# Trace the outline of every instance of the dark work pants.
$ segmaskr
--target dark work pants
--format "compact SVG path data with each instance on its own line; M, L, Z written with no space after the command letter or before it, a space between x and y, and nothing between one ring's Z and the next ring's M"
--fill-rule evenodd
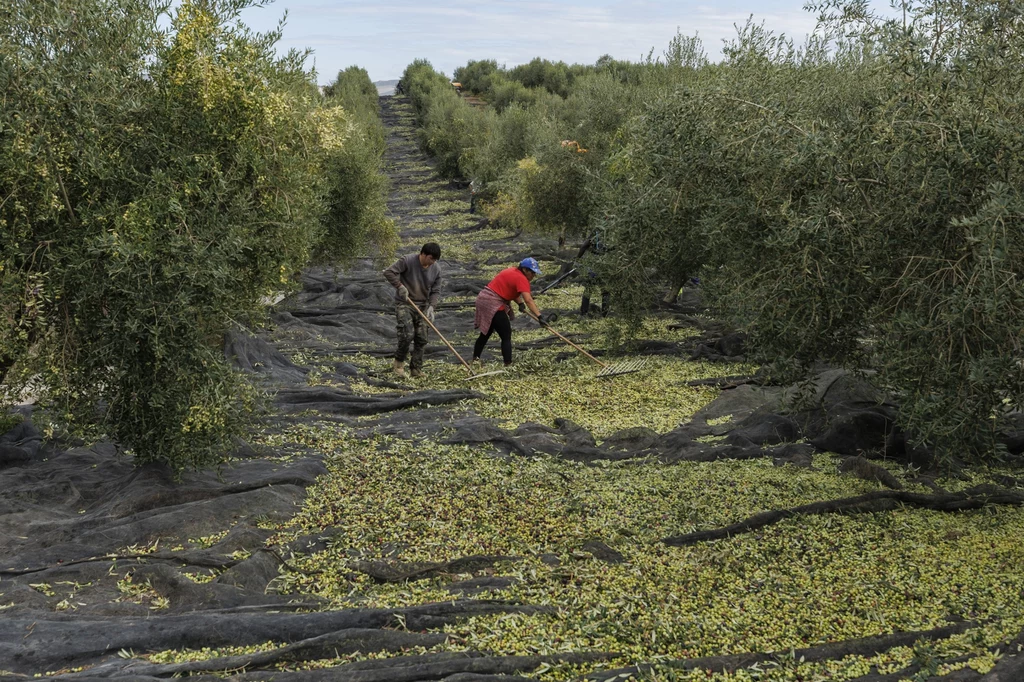
M591 295L597 291L600 291L601 299L601 308L600 312L601 316L607 316L609 310L610 294L602 285L596 272L589 270L587 279L584 283L584 290L581 301L580 314L585 315L589 314L591 306Z
M512 333L511 324L506 310L498 310L492 319L489 330L487 334L480 334L475 344L473 357L476 359L480 357L484 348L492 333L497 332L501 340L501 346L503 359L505 365L510 365L512 361L512 346L511 339Z
M398 343L395 359L400 362L404 362L412 345L410 369L422 369L424 353L427 342L427 330L425 321L407 304L403 302L396 302L397 333Z
M601 291L601 316L607 316L609 310L610 294L606 291ZM581 301L580 314L585 315L589 314L591 303L591 299L589 292L585 292L582 297Z

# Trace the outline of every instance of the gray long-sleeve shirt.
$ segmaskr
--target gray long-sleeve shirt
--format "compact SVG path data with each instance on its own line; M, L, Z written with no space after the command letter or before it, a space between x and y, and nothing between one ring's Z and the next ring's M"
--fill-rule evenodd
M383 272L384 277L396 290L395 299L398 300L397 290L400 284L406 286L409 292L410 299L418 305L428 304L435 307L438 303L442 281L442 274L440 266L436 263L425 269L420 265L419 254L410 254L400 258Z

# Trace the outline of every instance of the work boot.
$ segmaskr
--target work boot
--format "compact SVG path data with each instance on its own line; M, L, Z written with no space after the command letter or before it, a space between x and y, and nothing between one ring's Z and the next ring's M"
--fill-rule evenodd
M404 367L404 362L395 359L393 363L393 370L396 375L402 378L406 378L406 373Z
M420 378L426 376L422 370L418 368L412 368L409 375L413 378Z

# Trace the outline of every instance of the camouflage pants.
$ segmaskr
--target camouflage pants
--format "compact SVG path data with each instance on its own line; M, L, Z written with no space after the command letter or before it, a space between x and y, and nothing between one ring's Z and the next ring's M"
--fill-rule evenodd
M410 344L412 349L410 364L410 369L418 369L422 367L424 351L427 341L427 329L426 322L413 310L411 306L403 302L396 304L396 310L398 345L394 358L403 363L409 353Z

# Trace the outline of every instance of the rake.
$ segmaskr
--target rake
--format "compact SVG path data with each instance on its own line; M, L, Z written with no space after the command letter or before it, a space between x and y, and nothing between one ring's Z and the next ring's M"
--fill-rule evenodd
M553 288L559 284L564 280L573 275L577 272L576 268L573 268L567 272L553 281L538 292L538 295L544 294L544 293Z
M610 365L603 362L572 341L561 334L549 325L533 315L531 311L527 310L527 314L550 332L597 364L602 368L594 377L605 378L638 372L646 366L647 358L639 358L624 361Z
M466 380L469 381L492 375L503 374L504 370L499 370L481 373L474 373L471 367L462 357L454 347L411 299L406 301L423 319L440 338L458 359L469 374Z

